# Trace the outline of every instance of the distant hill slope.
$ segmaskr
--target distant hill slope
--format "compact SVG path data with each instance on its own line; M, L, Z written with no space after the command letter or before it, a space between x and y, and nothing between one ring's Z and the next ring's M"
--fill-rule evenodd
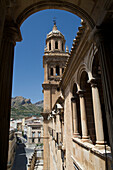
M38 102L34 104L32 104L30 99L27 99L21 96L17 96L17 97L11 99L11 117L17 119L19 119L25 117L32 116L30 115L40 116L40 114L43 110L43 100Z

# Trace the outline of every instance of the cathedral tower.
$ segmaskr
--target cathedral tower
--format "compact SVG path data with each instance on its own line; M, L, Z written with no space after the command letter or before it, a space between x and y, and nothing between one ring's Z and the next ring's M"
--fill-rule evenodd
M43 89L44 97L44 105L43 112L42 114L44 119L43 123L44 133L43 141L44 145L44 170L49 170L50 168L50 155L49 150L50 152L49 143L48 128L48 122L49 124L48 116L51 112L54 105L60 93L57 89L58 89L58 85L63 73L66 62L68 57L69 57L69 53L68 48L65 52L65 39L62 33L57 29L56 22L54 22L54 25L52 31L48 34L47 34L45 51L44 54L43 58L44 76L44 81L42 85Z
M65 49L65 39L62 33L57 29L56 22L54 22L54 24L53 28L51 32L47 34L46 43L45 52L43 58L44 76L44 81L42 87L43 85L44 99L44 112L50 112L59 94L59 93L57 90L58 85L63 73L66 62L68 57L69 57L69 53L68 48L66 52Z

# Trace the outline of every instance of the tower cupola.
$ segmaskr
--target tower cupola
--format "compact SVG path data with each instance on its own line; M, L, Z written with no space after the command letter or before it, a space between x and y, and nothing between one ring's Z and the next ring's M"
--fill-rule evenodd
M47 50L45 51L50 52L56 52L54 51L61 52L65 52L65 39L63 34L57 29L56 22L54 22L54 25L52 31L47 34L46 42L47 48Z

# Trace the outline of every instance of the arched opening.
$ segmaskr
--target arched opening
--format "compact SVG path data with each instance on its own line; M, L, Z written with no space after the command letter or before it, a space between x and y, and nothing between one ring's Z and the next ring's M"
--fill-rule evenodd
M55 41L55 49L58 49L58 41Z
M56 76L59 76L60 74L59 66L57 64L56 69Z
M109 141L108 130L107 122L106 117L105 107L103 94L103 90L101 78L101 70L98 57L98 53L96 53L96 54L93 61L92 68L92 72L93 76L96 80L97 86L99 93L100 102L101 106L102 116L103 125L104 137L105 142L107 142L107 145L110 145Z
M64 43L62 41L62 51L64 51Z
M77 137L82 136L81 125L80 109L80 103L79 96L77 92L77 87L76 83L74 83L72 91L72 96L73 96L71 100L72 102L72 120L73 132L74 134L75 132L74 137Z
M62 68L62 75L64 71L64 68Z
M84 92L85 103L86 113L87 121L88 135L89 135L91 140L93 143L94 145L96 141L95 127L94 120L93 106L92 99L91 85L88 83L88 74L84 71L81 76L80 82L80 86L81 88Z
M50 68L50 75L53 76L53 68Z
M51 42L49 42L49 50L51 50Z

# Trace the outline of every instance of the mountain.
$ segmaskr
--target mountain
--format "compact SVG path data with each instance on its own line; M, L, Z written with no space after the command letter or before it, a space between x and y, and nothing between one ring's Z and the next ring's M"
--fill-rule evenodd
M21 118L30 116L34 115L35 116L41 116L41 114L40 114L43 110L43 100L39 101L34 104L32 104L30 99L27 99L21 96L18 96L11 99L11 117L16 119L20 119Z
M43 100L36 102L35 105L41 107L43 107Z

